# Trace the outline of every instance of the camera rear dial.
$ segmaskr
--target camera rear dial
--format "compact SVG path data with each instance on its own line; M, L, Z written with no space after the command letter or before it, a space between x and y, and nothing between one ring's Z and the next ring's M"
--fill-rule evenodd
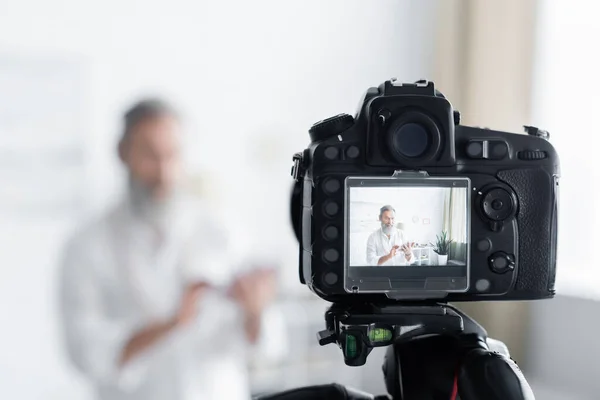
M518 201L516 195L512 189L506 185L500 183L496 183L485 187L480 190L479 195L476 201L479 203L479 209L480 213L488 223L491 230L496 232L501 230L504 222L513 218L516 214L518 210Z
M513 194L504 188L500 187L494 187L485 192L482 198L482 207L484 215L491 220L496 221L503 221L513 216L516 212L517 203Z

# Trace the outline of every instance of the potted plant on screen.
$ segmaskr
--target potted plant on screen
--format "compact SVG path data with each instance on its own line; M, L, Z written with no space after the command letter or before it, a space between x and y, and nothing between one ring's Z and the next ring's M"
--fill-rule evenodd
M431 246L434 246L434 251L438 256L438 265L443 266L447 264L448 256L450 248L450 244L452 243L452 239L447 239L447 231L442 231L441 235L436 235L436 244Z

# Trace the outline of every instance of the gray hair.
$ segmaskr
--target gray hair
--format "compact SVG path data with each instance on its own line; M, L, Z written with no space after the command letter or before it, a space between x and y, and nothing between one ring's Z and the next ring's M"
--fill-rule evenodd
M146 120L164 116L169 116L179 118L177 111L169 103L162 99L158 98L148 98L137 102L126 111L123 117L123 129L121 141L127 140L131 134L132 129L141 122Z
M379 216L381 219L381 217L385 211L391 211L395 213L395 209L390 205L383 205L385 206L381 207Z

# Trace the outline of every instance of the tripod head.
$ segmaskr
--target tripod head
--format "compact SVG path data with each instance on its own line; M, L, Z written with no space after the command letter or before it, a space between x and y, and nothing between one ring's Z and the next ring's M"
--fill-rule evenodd
M342 350L345 364L351 366L362 366L374 347L389 346L383 365L383 372L388 395L374 396L335 384L305 387L259 398L263 400L337 399L344 400L388 399L399 400L456 400L460 394L460 400L534 400L534 395L519 368L506 352L494 351L488 342L486 331L475 321L453 306L443 303L400 303L392 305L360 304L333 304L325 313L326 329L317 334L320 345L337 344Z
M383 365L383 370L387 391L394 399L433 398L439 392L440 397L447 398L454 388L459 362L468 351L476 348L486 349L487 332L478 323L456 308L444 303L428 303L418 304L413 303L386 305L364 304L334 304L325 312L326 330L319 332L318 336L320 345L335 343L342 349L345 365L358 366L364 365L368 356L374 347L389 346Z
M473 340L486 340L487 332L476 322L457 309L445 303L440 303L379 305L359 303L361 304L334 304L325 312L326 329L318 333L319 345L335 343L342 349L345 364L351 366L360 366L364 365L369 354L374 347L383 347L401 343L428 336L437 335L459 336Z

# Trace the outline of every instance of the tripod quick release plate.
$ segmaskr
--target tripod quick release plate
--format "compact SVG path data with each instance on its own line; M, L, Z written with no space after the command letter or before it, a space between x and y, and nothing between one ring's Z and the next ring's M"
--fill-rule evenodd
M388 346L401 341L406 341L430 335L456 335L473 333L483 337L487 336L484 329L458 310L446 304L377 306L372 304L344 305L333 304L325 313L326 329L318 333L319 345L335 343L342 349L345 364L349 366L360 366L364 365L369 354L374 347Z

